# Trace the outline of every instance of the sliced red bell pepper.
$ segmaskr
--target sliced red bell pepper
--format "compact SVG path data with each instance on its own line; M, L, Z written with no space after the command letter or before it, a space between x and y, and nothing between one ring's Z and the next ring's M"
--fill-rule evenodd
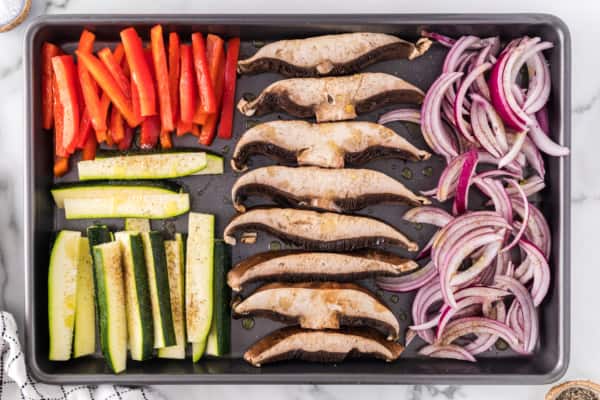
M196 137L199 137L201 132L199 126L195 124L193 124L191 134Z
M216 127L219 115L223 95L224 77L225 62L224 43L222 39L215 35L209 34L207 37L207 53L209 60L209 68L215 92L216 99L218 107L215 113L207 115L207 119L202 125L201 133L199 139L200 143L207 146L211 144L216 134Z
M123 47L120 42L115 48L113 55L114 60L122 66L122 69L126 76L128 76L128 71L129 71L127 63L124 59L124 51ZM110 104L110 99L106 93L107 92L103 92L100 100L102 117L104 121L108 121L108 112ZM106 141L107 135L106 131L101 132L97 131L95 132L98 143ZM136 119L141 120L141 116L138 114L136 114Z
M151 149L155 147L158 141L161 132L160 119L158 116L151 116L145 118L141 125L140 138L140 147L143 149Z
M42 127L47 130L51 129L54 121L53 106L53 69L51 60L53 57L61 54L60 48L53 44L45 41L42 46L42 68L41 83L42 89L41 93L42 99Z
M164 44L162 26L158 24L151 29L151 46L155 75L155 79L157 86L157 93L159 101L159 106L162 128L163 130L172 131L174 127L172 111L172 103L170 98L169 73L167 63L167 57Z
M161 148L165 149L169 149L173 147L171 135L171 132L162 128L160 134L160 142Z
M97 146L97 142L94 136L93 135L89 135L85 143L84 144L82 151L82 160L94 160L96 155Z
M108 70L100 60L91 54L76 52L81 62L83 62L86 68L94 78L99 85L104 91L113 104L117 107L123 116L131 127L135 127L141 122L133 113L131 102L125 94L121 90L119 86Z
M179 85L180 63L180 43L178 34L172 31L169 35L169 84L170 96L172 107L173 126L176 126L179 113Z
M110 122L110 133L112 138L114 142L118 144L122 141L125 135L124 124L123 118L119 111L114 106L111 111Z
M96 131L104 131L107 129L106 124L106 119L102 117L101 104L101 99L98 93L98 85L80 60L78 67L78 72L83 100L83 104L87 110L93 126ZM78 47L78 51L88 53L92 53L95 40L95 35L88 30L84 30L81 35Z
M53 69L56 79L57 95L62 108L63 129L62 136L62 144L69 155L75 150L78 136L80 119L80 114L77 89L77 74L75 64L72 56L66 55L64 56L57 56L52 58Z
M138 91L140 99L140 108L142 116L149 116L157 114L156 105L155 86L150 71L149 66L144 55L144 51L141 38L138 35L134 28L128 28L120 32L121 38L124 48L128 64L131 72L132 82L136 87Z
M118 145L118 149L122 151L128 150L131 146L133 139L133 137L134 129L128 126L125 126L125 135L123 139Z
M52 82L53 86L53 93L56 93L53 97L54 132L55 152L55 157L68 157L68 154L66 150L63 145L63 110L57 94L58 93L58 89L56 80L56 76L53 76Z
M80 120L79 131L79 136L77 140L76 149L83 149L87 140L91 135L93 138L95 142L96 139L92 132L92 125L91 120L89 116L88 109L84 109L84 110Z
M56 157L55 160L53 169L54 175L54 176L59 177L64 175L68 172L69 168L69 158L67 157Z
M104 48L98 52L98 56L110 73L117 83L121 91L128 97L131 95L130 81L127 77L121 66L119 61L115 58L113 54L109 48Z
M198 93L201 110L206 113L215 113L217 109L216 101L213 86L210 75L204 38L201 33L193 33L192 38L193 54L196 77L198 88Z
M179 137L192 132L194 123L190 122L185 122L181 120L179 120L176 127L176 135Z
M195 111L197 91L194 74L193 63L192 49L190 45L181 45L180 49L181 57L180 65L181 64L179 87L180 119L184 122L192 122Z
M227 50L225 67L224 84L221 115L218 132L218 137L225 139L230 139L232 135L233 116L235 95L237 62L239 54L240 44L240 38L230 38L227 43Z
M195 112L193 118L193 123L201 125L203 125L206 121L209 115L213 115L203 111L202 108L201 104L197 104Z

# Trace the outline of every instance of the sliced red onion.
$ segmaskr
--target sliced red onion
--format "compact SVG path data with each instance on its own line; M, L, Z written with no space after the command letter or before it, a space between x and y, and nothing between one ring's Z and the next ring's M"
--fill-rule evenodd
M515 272L515 278L519 280L522 284L526 284L534 278L534 270L531 266L530 260L526 258L517 269Z
M446 47L451 47L455 45L456 40L444 35L435 32L425 31L427 30L422 30L421 32L421 36L431 39L437 42Z
M474 83L474 88L476 92L482 94L480 95L489 100L490 98L489 88L483 74L477 77ZM477 66L483 65L489 59L490 53L492 49L492 44L483 48L477 55L475 59L473 64L474 68Z
M482 76L486 71L490 69L492 65L489 63L485 63L474 68L471 72L467 74L460 86L455 98L453 110L454 116L458 130L467 140L474 142L475 140L464 120L462 116L462 112L467 92L477 77Z
M464 154L465 157L457 183L456 189L455 204L457 214L462 214L466 211L468 203L468 193L477 164L478 158L478 153L476 150L472 150Z
M451 286L459 286L471 281L484 271L491 263L495 258L501 247L501 242L495 242L483 247L483 254L467 269L456 274L451 280Z
M532 243L527 240L522 238L518 245L524 250L527 255L527 257L530 261L530 268L532 268L533 274L533 285L531 289L531 295L533 303L536 307L539 306L545 297L548 291L550 282L550 270L548 262L540 249Z
M550 96L551 84L551 79L548 65L543 55L542 51L552 48L553 44L549 42L543 42L531 48L523 57L526 61L528 66L529 85L527 98L523 105L524 111L529 114L535 113L541 109L547 102Z
M497 285L508 290L515 295L515 299L520 305L523 315L524 322L523 349L525 353L532 353L537 343L539 332L539 328L537 314L532 298L526 288L517 280L513 278L504 276L497 276L496 279Z
M417 289L432 281L437 276L437 270L434 263L431 261L424 266L409 274L397 277L381 277L377 278L376 283L381 289L394 292L409 292Z
M539 209L533 205L529 203L530 215L525 236L530 241L543 252L544 256L548 259L551 251L551 235L549 226L545 218ZM521 199L516 197L511 197L513 208L523 220L525 213L525 206Z
M449 345L440 345L435 344L426 346L419 350L419 354L434 358L442 358L453 359L472 362L476 362L475 357L461 347L460 346L448 344Z
M433 225L440 227L444 226L455 218L444 210L440 208L431 206L422 206L420 207L415 207L409 210L403 215L403 219L410 222L415 223L421 223Z
M548 135L550 130L549 127L550 126L549 121L548 110L546 105L545 104L542 108L535 113L536 120L537 120L540 127L545 134Z
M411 122L417 124L421 124L421 116L420 111L412 108L402 108L390 111L384 114L379 118L378 123L381 124L386 124L390 122L398 121L407 122Z
M451 86L463 73L450 73L448 74L443 74L436 80L428 91L423 102L421 113L421 125L423 136L434 152L449 157L454 157L458 155L455 144L443 124L440 113L441 103L445 93Z
M517 41L511 41L500 55L497 61L492 68L488 82L492 103L495 109L506 124L519 131L525 131L527 126L526 121L522 120L515 114L510 105L506 96L506 93L511 91L510 87L506 90L503 79L506 73L507 62L512 51L516 45ZM512 92L510 96L514 99Z
M514 140L510 149L500 160L498 164L498 168L503 168L508 164L515 160L521 151L524 142L527 135L527 131L525 131L514 134Z
M473 45L480 42L480 38L473 36L463 36L456 41L446 56L442 69L443 73L446 73L458 71L457 67L460 61L461 55L466 51Z
M527 197L531 196L534 194L539 192L545 188L545 183L544 179L536 175L527 178L526 183L520 184L521 189L523 190ZM512 187L505 189L509 196L518 196L519 192L516 188Z
M484 151L479 151L479 162L481 163L492 164L497 166L500 160L494 157L490 154ZM514 161L504 167L507 170L514 174L516 174L520 177L524 176L523 175L523 168L518 162Z
M508 251L514 247L519 242L523 235L525 231L529 221L530 210L529 203L527 199L527 195L517 181L511 179L507 180L508 184L512 186L519 194L524 205L522 220L522 226L514 237L512 242L502 249L502 253Z
M519 120L524 122L527 127L532 121L531 116L526 113L515 97L512 89L515 82L522 63L521 61L524 54L528 54L530 50L536 48L536 44L542 39L538 38L528 38L526 37L521 39L518 45L507 52L507 59L502 74L502 86L504 93L505 99L511 111ZM525 127L518 129L518 131L526 131Z
M431 249L436 237L437 231L429 240L425 246L421 249L415 259L417 260L421 260L430 256L431 252Z
M489 125L485 111L479 102L473 102L471 109L471 124L473 135L483 148L493 156L499 159L502 155L502 152L498 143Z
M463 166L468 157L472 157L468 152L455 158L449 163L440 176L438 183L436 197L438 201L443 202L454 195Z
M560 145L552 141L549 136L544 133L537 122L538 121L533 121L530 127L529 135L532 140L541 152L543 152L552 156L566 156L570 154L569 148Z
M542 157L540 152L537 147L531 139L529 134L526 136L521 149L527 161L531 166L541 177L545 177L545 170L544 161Z
M522 315L520 304L517 300L513 300L509 308L506 319L506 323L516 332L521 342L524 342L525 336L524 324L520 323L518 314L521 313Z
M427 311L434 303L439 302L442 298L438 281L434 279L430 282L419 289L413 301L412 310L413 324L418 325L427 321ZM433 343L434 339L434 332L431 330L423 330L416 332L426 343Z
M503 323L489 318L481 317L468 317L451 322L447 327L446 331L439 341L440 344L450 344L455 340L460 337L471 334L490 334L499 336L503 339L514 349L519 349L520 347L519 341L515 332L509 327Z
M503 176L510 177L516 179L520 179L519 175L516 174L509 171L496 169L497 170L491 170L487 171L477 174L473 177L473 180L480 180L485 178L500 177L505 177Z
M486 334L479 334L476 339L464 347L470 354L475 355L479 354L487 350L497 342L499 336ZM483 313L485 317L494 319L500 322L505 322L506 314L506 309L503 302L500 301L495 303L494 307L489 310L484 302ZM494 311L496 315L493 315Z
M436 336L438 340L441 338L447 325L455 314L460 310L475 304L482 304L488 301L493 301L498 300L510 294L509 292L489 287L470 287L456 292L457 304L456 308L452 308L447 304L442 305L439 315L437 326Z
M474 180L474 182L481 191L490 198L497 212L504 217L507 222L512 222L513 218L512 204L507 192L502 184L495 179L487 178L483 179L479 178Z
M465 258L475 250L482 246L498 241L502 241L503 236L497 233L489 232L487 228L479 228L465 235L457 241L455 245L450 248L446 257L447 261L441 264L435 264L438 268L440 276L440 287L445 303L451 306L452 308L456 308L456 302L450 282L453 276L456 272ZM435 245L433 249L435 252Z
M472 100L477 103L482 107L486 114L499 147L502 153L506 153L509 149L506 135L506 130L504 124L502 120L490 102L485 98L477 94L471 94Z

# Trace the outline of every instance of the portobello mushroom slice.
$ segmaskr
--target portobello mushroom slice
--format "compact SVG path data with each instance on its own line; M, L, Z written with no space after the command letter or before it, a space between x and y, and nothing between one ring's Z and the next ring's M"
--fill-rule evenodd
M303 39L281 40L266 45L261 48L251 57L238 62L238 73L243 74L251 74L265 72L278 72L284 75L294 77L309 77L331 75L343 75L357 72L370 65L380 61L395 59L407 59L411 60L425 53L431 45L431 40L422 37L414 44L394 36L381 33L360 32L320 36Z
M400 328L398 321L392 311L367 290L353 283L321 282L299 283L284 283L276 282L262 286L244 300L236 300L232 305L232 312L235 318L240 318L246 316L257 316L299 325L303 328L310 329L338 329L343 326L367 326L380 329L387 335L388 340L393 340L399 338Z
M251 101L242 98L237 105L240 112L247 116L262 115L275 111L283 111L300 118L316 117L317 122L337 121L353 119L359 114L366 113L387 105L400 103L419 104L423 101L424 95L422 90L398 77L384 73L361 73L349 76L317 78L294 78L278 81L270 85L255 99Z
M247 362L256 367L272 362L296 359L314 362L341 362L348 358L369 357L380 359L390 362L398 359L405 347L394 341L388 341L377 331L370 329L316 330L308 330L295 327L285 327L270 334L254 343L244 354L244 358Z
M323 252L305 252L289 250L265 252L253 255L243 260L228 272L227 279L228 285L235 291L241 291L247 284L258 281L350 281L377 276L384 277L392 277L404 275L418 269L418 264L413 261L388 252L373 250L346 254Z
M237 171L246 171L248 159L256 153L268 156L288 165L309 165L330 168L342 168L347 164L359 165L376 158L391 157L419 161L428 159L431 153L417 148L392 130L382 125L365 121L343 122L315 124L299 120L291 121L273 121L260 124L251 128L245 132L236 144L231 163L233 169Z
M419 206L431 204L427 198L415 195L400 182L383 173L367 169L325 169L317 167L301 167L267 166L250 171L240 177L232 187L232 202L237 211L246 212L244 201L251 196L263 196L271 199L283 206L319 209L340 212L360 210L370 205L386 202L399 202L414 206Z
M350 251L367 248L378 248L388 244L405 247L410 251L418 251L418 245L410 240L402 233L393 227L379 220L368 217L286 208L256 208L234 217L224 230L224 241L232 246L236 244L235 232L261 231L269 233L283 240L301 247L306 250L329 251Z

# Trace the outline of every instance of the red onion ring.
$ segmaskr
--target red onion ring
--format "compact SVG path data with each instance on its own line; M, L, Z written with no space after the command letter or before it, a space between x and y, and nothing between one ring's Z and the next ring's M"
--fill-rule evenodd
M525 138L521 150L529 164L541 177L545 177L545 170L544 161L542 157L540 152L537 147L531 139L529 133Z
M462 166L460 174L458 178L456 189L455 202L456 214L462 214L466 211L468 203L468 193L477 164L478 160L478 153L475 149L465 153L465 159Z
M490 197L496 211L505 218L505 220L512 223L513 217L512 204L507 192L501 183L496 180L489 178L478 178L473 180L475 184L486 196Z
M527 226L527 230L525 234L525 237L541 250L547 260L548 259L551 251L551 235L549 226L545 218L539 209L533 205L529 203L530 215ZM513 208L523 220L525 213L525 206L521 199L515 197L511 197Z
M376 279L376 283L381 289L393 292L409 292L415 290L432 281L437 275L437 269L434 263L431 261L424 266L409 274L397 277L380 277Z
M470 334L490 334L499 336L507 342L513 349L519 349L519 341L515 331L503 323L489 318L481 317L468 317L463 319L457 320L452 322L447 326L446 331L439 341L440 344L451 344L452 342L460 337Z
M409 108L402 108L387 112L380 117L378 121L379 124L386 124L390 122L398 121L407 122L411 122L417 124L421 124L421 116L420 111L415 109Z
M474 68L471 72L467 74L460 86L455 98L453 110L454 119L456 123L459 132L468 140L475 143L475 139L471 134L472 128L467 126L462 116L467 92L476 79L490 69L492 65L489 63L485 63Z
M456 274L451 280L451 286L460 286L470 282L485 270L492 262L500 250L501 246L501 242L495 242L483 247L482 253L472 265L467 269Z
M569 148L560 145L552 141L549 136L544 133L537 122L538 121L534 121L530 127L529 135L532 140L540 151L550 155L559 157L566 156L570 154Z
M407 221L414 223L420 223L434 225L439 227L443 227L453 219L454 219L451 215L444 210L440 208L431 206L421 206L410 209L404 214L402 218Z
M419 354L434 358L440 358L453 359L472 362L477 362L474 356L460 346L448 344L449 345L440 345L434 344L423 347L419 350Z
M526 179L525 183L519 185L527 197L531 196L536 193L537 193L545 188L545 183L543 179L536 175L534 175ZM519 195L519 191L515 188L510 187L505 190L509 196L514 196Z
M498 164L498 168L502 168L513 161L518 156L520 152L524 142L527 135L527 131L525 131L514 134L513 136L514 140L513 141L512 146L508 152L501 158Z
M473 355L479 354L487 350L496 343L499 337L495 335L483 334L479 334L475 340L465 346L464 349ZM484 302L483 313L485 317L494 319L500 322L504 322L506 317L506 310L505 306L503 302L499 301L500 302L496 302L494 308L491 310L487 310L486 304ZM492 310L495 311L495 315L493 315Z
M550 270L548 262L540 249L532 243L527 240L522 238L519 243L519 245L525 252L531 264L530 267L533 271L533 285L531 289L531 295L533 303L536 307L539 306L545 297L548 291L550 282Z
M419 289L413 301L412 310L413 324L418 325L427 321L427 310L435 303L440 301L442 297L439 287L439 281L434 279L430 282ZM417 331L415 333L427 343L433 343L434 339L434 333L432 329Z
M502 249L502 253L508 251L514 247L520 240L525 232L529 220L530 210L529 203L527 199L527 196L522 188L517 181L510 179L507 180L508 184L513 186L513 188L517 190L521 197L524 207L522 219L522 225L515 236L512 242L508 245Z
M489 125L485 111L479 102L473 102L471 109L471 125L473 134L476 140L480 143L482 147L494 157L499 158L502 156L502 151Z

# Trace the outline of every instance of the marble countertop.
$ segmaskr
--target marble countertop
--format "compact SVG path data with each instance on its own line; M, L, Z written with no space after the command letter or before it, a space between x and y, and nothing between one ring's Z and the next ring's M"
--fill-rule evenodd
M251 13L263 10L273 13L387 13L534 12L552 13L563 19L571 29L573 50L572 237L571 362L565 379L591 379L600 382L600 370L595 359L596 341L600 326L600 315L593 306L600 303L600 272L593 251L598 246L595 231L600 224L600 169L594 145L600 145L600 136L596 130L600 125L600 59L597 42L600 35L600 2L591 0L511 0L474 2L470 0L420 0L416 3L387 0L351 0L341 3L336 0L304 0L300 2L269 0L242 1L238 0L205 1L175 0L102 0L33 0L31 14L24 24L10 32L0 34L0 48L4 54L0 61L0 205L5 211L0 214L0 309L11 311L21 322L24 316L22 233L23 183L23 123L24 85L22 64L23 36L26 26L34 16L46 13L86 13L140 12ZM200 397L215 398L232 398L243 397L248 400L267 398L319 399L325 400L362 398L391 399L541 399L550 386L508 386L496 387L474 386L291 386L265 386L216 385L212 386L166 386L156 387L169 399L183 399Z

